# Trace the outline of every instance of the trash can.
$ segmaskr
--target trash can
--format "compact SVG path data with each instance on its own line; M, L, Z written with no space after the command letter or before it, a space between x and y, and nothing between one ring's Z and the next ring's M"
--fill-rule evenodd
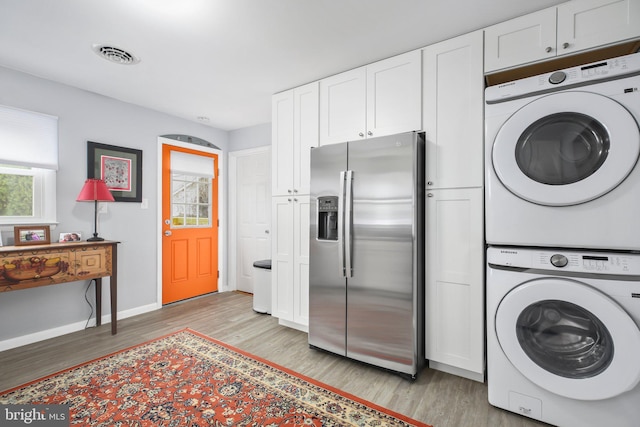
M271 314L271 259L256 261L253 263L254 269L253 292L253 310L259 313Z

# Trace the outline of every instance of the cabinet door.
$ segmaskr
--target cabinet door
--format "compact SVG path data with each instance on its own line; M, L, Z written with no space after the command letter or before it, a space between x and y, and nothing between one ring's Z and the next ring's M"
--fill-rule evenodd
M467 189L435 190L427 192L426 263L426 287L425 298L426 326L425 353L430 362L436 362L473 373L478 377L484 377L484 272L483 207L483 192L481 188Z
M488 72L556 56L556 8L553 7L536 12L494 25L485 29L485 72Z
M93 248L86 248L86 250L79 250L75 251L75 262L76 274L78 278L89 277L102 277L111 275L111 271L107 270L110 263L107 260L107 250L111 248L99 247L95 247Z
M294 193L305 194L309 194L310 174L310 153L311 147L317 147L319 138L319 83L316 82L294 89L294 157L293 166L294 170L293 185L293 189Z
M483 137L484 129L483 116L484 106L483 97L484 85L482 68L483 60L483 47L482 30L427 47L423 52L424 69L423 94L423 121L426 138L426 174L427 188L479 187L483 185Z
M367 137L375 137L422 129L421 80L421 71L422 67L421 56L421 51L417 50L381 61L372 64L367 67L367 112L366 119Z
M21 289L77 280L82 280L82 276L76 277L77 272L72 251L40 250L36 246L16 253L2 254L0 258L0 286L7 286L11 289Z
M337 143L364 138L366 130L366 69L362 67L327 78L320 81L320 145Z
M564 3L558 6L558 32L557 36L558 54L569 53L606 44L613 43L640 36L640 2L636 0L584 0Z
M294 90L290 90L272 96L272 195L285 195L293 193L294 137Z
M294 220L293 197L287 196L272 197L272 268L271 272L272 282L272 315L284 320L293 321L293 281L294 245L293 226Z
M308 327L309 320L309 242L310 232L309 228L310 216L310 196L294 197L294 219L293 223L294 231L294 299L293 303L294 311L293 321L297 323Z

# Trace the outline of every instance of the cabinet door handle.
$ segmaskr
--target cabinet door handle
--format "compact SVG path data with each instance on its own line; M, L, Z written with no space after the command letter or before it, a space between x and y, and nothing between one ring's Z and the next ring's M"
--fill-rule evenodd
M553 50L552 47L548 46L545 50L548 54L549 53Z
M358 135L361 137L364 137L364 133L360 132Z
M564 42L562 46L563 46L563 49L566 49L570 47L570 44L568 42Z
M366 133L370 136L371 136L374 134L370 131L369 131Z

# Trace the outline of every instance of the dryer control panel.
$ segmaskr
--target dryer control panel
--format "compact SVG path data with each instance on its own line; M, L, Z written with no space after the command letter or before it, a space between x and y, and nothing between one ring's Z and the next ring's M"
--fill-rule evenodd
M640 276L640 254L632 253L617 253L582 251L546 249L518 248L507 247L490 247L487 252L487 263L493 266L498 266L528 269L575 272L598 274L634 276Z
M485 91L485 100L487 104L492 104L535 95L586 85L617 78L621 76L637 74L640 70L640 52L610 59L543 74L488 87Z

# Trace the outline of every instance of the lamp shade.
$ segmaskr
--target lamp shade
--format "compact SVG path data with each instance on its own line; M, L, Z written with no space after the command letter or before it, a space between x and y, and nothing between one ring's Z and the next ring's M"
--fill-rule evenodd
M104 181L99 179L91 178L86 180L82 189L77 198L77 201L108 201L113 202L115 200L109 189Z

